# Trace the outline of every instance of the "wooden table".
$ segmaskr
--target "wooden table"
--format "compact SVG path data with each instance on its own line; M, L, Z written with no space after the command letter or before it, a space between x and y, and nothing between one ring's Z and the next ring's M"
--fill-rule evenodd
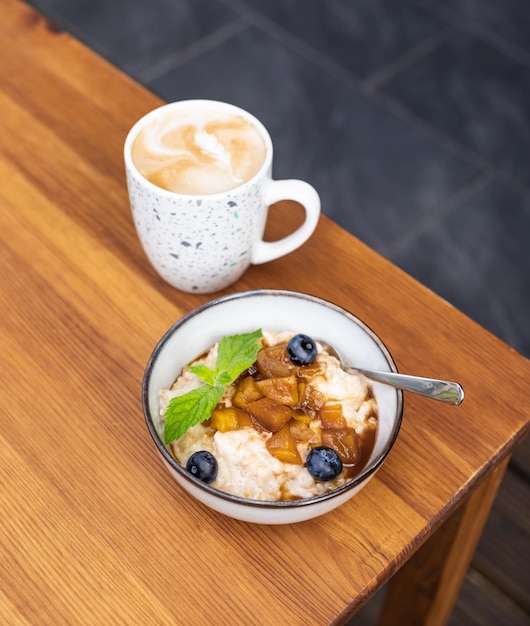
M254 526L223 517L195 502L177 486L160 462L144 424L140 401L142 372L155 342L176 319L208 298L180 293L159 280L144 256L133 228L124 181L122 146L128 128L142 115L159 104L156 98L67 35L56 31L18 0L0 0L0 199L1 483L0 624L341 624L393 575L382 624L443 624L450 611L510 454L529 428L528 361L323 216L312 240L293 255L250 270L229 292L258 288L282 288L305 291L335 301L365 320L386 341L401 370L460 380L466 391L465 404L456 408L406 395L403 428L389 459L368 487L340 509L313 521L285 527ZM276 237L298 220L279 206L269 236Z

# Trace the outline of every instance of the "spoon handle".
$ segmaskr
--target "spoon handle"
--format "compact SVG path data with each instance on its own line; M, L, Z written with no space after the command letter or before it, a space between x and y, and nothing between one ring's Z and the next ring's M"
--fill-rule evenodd
M359 373L374 381L383 383L446 403L452 405L458 405L464 400L464 391L461 385L455 382L446 381L403 374L388 372L365 370L358 368L350 368L346 368Z

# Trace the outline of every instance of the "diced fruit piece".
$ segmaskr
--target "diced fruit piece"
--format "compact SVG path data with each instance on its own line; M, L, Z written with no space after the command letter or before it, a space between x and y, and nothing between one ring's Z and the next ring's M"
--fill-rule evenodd
M292 415L291 409L270 398L264 397L249 404L249 411L254 419L267 430L274 432L278 431L291 419Z
M314 387L311 385L304 382L299 382L299 403L298 405L303 411L313 415L324 405L325 400L325 396Z
M218 466L217 461L213 455L208 451L202 450L196 452L189 457L186 467L187 471L200 480L206 483L210 483L216 478L218 471Z
M256 381L255 385L262 395L270 398L284 405L291 406L295 406L298 402L298 385L296 376L292 375L293 376L269 378L260 381Z
M296 371L298 377L303 380L309 380L314 377L322 373L323 369L320 363L315 361L311 364L306 366L302 366L298 367L297 372Z
M355 429L347 427L336 429L323 429L321 437L322 439L322 445L331 448L336 451L343 464L348 466L353 465L359 460L359 453L358 436Z
M210 424L212 428L220 432L226 432L238 429L238 423L236 409L234 408L221 408L219 409L214 409L211 415Z
M255 427L255 425L250 414L246 411L242 410L237 410L238 428L251 428Z
M341 404L324 404L319 411L319 417L321 421L322 428L324 429L347 428L347 423L343 415Z
M266 445L270 454L284 463L298 464L302 465L302 460L297 448L297 442L291 433L289 424L285 424L279 431L275 433L267 440Z
M317 353L317 347L315 341L307 335L303 334L297 334L290 339L287 345L287 352L292 362L296 365L303 366L310 365L315 360Z
M252 376L247 376L237 385L236 390L232 398L233 405L242 409L246 409L250 403L262 397L263 395L256 386L256 382Z
M292 437L298 442L309 442L316 439L316 434L310 426L306 423L299 421L295 418L290 420L288 424Z
M308 424L311 422L311 417L306 413L299 409L293 409L292 414L294 420Z
M216 408L212 413L210 421L210 426L214 429L220 432L226 432L239 429L245 427L252 427L253 423L249 414L245 411L236 407L227 407L225 408Z
M285 344L279 344L264 348L258 352L256 364L259 372L263 378L285 377L291 375L295 369L287 354Z
M337 477L342 472L342 463L336 451L330 448L321 446L310 449L306 459L306 467L315 480L322 481L330 481Z

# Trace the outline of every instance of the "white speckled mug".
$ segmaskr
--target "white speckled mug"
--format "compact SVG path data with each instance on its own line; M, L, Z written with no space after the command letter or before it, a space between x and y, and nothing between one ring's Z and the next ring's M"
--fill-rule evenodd
M316 191L308 183L298 180L273 181L271 177L273 149L270 136L262 124L246 111L227 103L208 100L191 100L167 104L147 114L134 125L126 138L124 152L128 190L133 217L140 241L148 258L159 275L175 288L192 293L212 293L233 284L250 265L264 263L290 253L308 240L316 227L320 213L320 200ZM297 230L279 241L265 242L263 238L269 205L287 199L297 201L306 209L305 221ZM167 185L164 178L151 177L142 159L142 140L150 151L154 144L157 151L154 158L150 153L147 160L152 163L169 151L178 152L178 163L165 167L171 177L176 171L182 186ZM173 134L181 134L187 143L177 151L158 136L153 140L150 135L156 127L175 117L179 119L178 130L170 129ZM232 127L233 122L250 128L255 137L247 143ZM222 126L227 119L232 120L228 127ZM223 180L230 177L230 185Z

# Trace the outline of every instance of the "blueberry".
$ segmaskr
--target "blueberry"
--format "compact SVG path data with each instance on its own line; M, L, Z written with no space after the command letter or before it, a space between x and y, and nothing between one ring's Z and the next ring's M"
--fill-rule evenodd
M335 450L321 446L311 449L306 459L306 467L315 480L324 481L329 481L334 479L341 473L343 465L341 460Z
M287 345L287 352L291 361L296 365L304 366L309 365L315 360L317 353L317 347L315 341L310 337L304 334L297 334L290 339Z
M206 483L210 483L216 478L218 470L218 465L216 459L209 451L203 450L194 453L190 456L187 462L186 469L195 477Z

